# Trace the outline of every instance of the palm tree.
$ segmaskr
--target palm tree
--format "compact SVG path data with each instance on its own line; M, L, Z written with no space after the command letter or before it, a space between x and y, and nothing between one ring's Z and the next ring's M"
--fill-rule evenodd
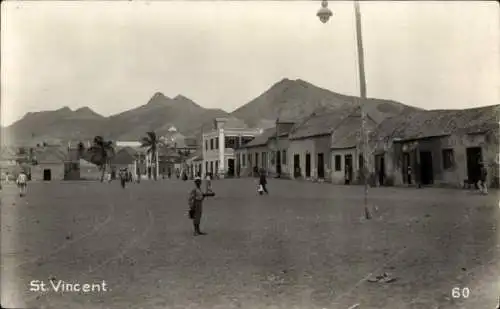
M158 166L158 148L161 143L162 143L159 138L154 131L149 131L151 132L146 132L147 135L141 139L141 147L143 148L147 148L147 154L151 154L151 161L156 163L156 169L153 173L154 180L157 180L157 171L159 167Z
M115 152L112 141L105 141L102 136L96 136L93 141L92 146L87 150L90 154L90 162L96 165L102 173L101 176L101 182L103 182L106 169L106 166L108 166L112 157L114 156ZM80 145L79 146L79 150L81 150Z

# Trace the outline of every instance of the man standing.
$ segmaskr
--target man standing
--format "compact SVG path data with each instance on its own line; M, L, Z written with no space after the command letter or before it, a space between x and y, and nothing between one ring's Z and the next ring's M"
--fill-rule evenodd
M127 173L125 169L121 169L119 173L119 176L122 188L126 188L125 187L127 180Z
M20 197L22 197L26 195L27 189L27 175L23 172L25 171L21 171L18 176L17 181L17 185L20 191Z
M213 196L213 193L203 193L201 189L201 184L202 182L200 177L196 177L194 181L195 187L190 191L189 198L189 217L193 222L194 232L194 236L202 235L206 235L206 233L201 232L200 228L200 224L202 215L202 209L204 198L207 196Z

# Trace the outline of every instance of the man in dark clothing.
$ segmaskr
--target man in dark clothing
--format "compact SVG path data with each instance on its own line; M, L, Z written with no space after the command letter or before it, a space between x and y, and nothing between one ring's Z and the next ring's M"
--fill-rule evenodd
M119 176L122 188L126 188L125 187L127 180L127 173L125 169L122 169L121 171L120 169Z
M269 194L269 193L266 186L267 185L267 181L265 171L266 170L262 169L260 171L259 183L262 187L263 191L267 194Z

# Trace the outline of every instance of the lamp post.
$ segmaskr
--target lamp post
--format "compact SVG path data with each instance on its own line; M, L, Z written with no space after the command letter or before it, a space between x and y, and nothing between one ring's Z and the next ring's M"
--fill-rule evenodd
M359 2L354 0L354 6L356 29L357 52L358 58L359 81L360 85L360 97L366 100L366 80L364 68L364 56L362 40L361 18ZM368 209L368 193L367 164L367 160L368 142L366 134L366 114L362 104L359 104L361 109L361 133L363 146L363 150L362 154L364 162L362 172L363 172L364 188L364 210L366 219L371 219L371 215ZM321 4L321 8L318 10L317 15L322 23L326 23L333 14L331 10L328 7L328 0L323 0Z

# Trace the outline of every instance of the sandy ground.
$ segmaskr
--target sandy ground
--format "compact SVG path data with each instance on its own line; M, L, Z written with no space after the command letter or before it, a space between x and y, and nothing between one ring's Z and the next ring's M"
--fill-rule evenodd
M202 227L209 235L192 237L191 223L186 216L188 192L193 183L174 180L145 181L122 190L118 183L79 182L30 184L28 196L20 199L14 186L3 186L1 211L1 299L3 307L74 308L312 308L360 308L426 308L496 308L500 294L499 192L484 196L468 191L444 189L374 188L369 191L373 220L363 220L363 187L348 187L270 179L270 196L256 196L254 179L215 180L213 184L217 196L205 201ZM50 286L50 278L69 282L90 283L106 281L108 290L104 292L66 293L30 291L32 280L41 280ZM371 283L368 279L386 272L397 280L391 283ZM460 298L452 298L453 287L461 293Z

